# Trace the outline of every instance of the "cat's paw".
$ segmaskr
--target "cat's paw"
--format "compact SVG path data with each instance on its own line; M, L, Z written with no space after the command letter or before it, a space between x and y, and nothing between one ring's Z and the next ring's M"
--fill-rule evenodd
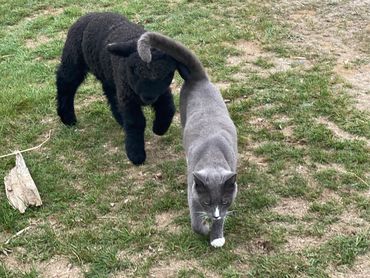
M205 236L209 234L210 230L210 228L208 224L201 222L199 223L192 223L192 227L193 231L201 235L205 235Z
M225 243L225 239L223 236L222 238L218 238L211 241L211 245L216 248L222 247Z

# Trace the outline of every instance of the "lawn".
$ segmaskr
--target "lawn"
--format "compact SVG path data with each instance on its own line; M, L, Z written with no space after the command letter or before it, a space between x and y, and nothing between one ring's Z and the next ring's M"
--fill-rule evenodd
M51 130L51 139L38 150L25 153L24 157L42 197L43 207L29 209L22 215L9 206L4 190L0 189L0 277L294 277L370 277L370 265L370 18L367 1L247 1L237 0L105 1L50 1L2 0L0 6L0 156L16 149L26 149L43 142ZM162 138L152 134L150 119L146 131L147 162L139 167L130 164L123 149L124 133L112 117L100 85L91 75L80 88L75 101L78 124L71 128L65 127L56 116L55 94L55 72L68 29L77 18L91 11L116 11L149 30L161 32L182 42L197 54L207 69L212 81L220 88L238 131L239 152L238 171L239 193L225 228L226 245L220 249L212 248L206 239L191 232L186 195L186 167L178 112L168 132ZM2 179L14 165L14 157L0 158L0 175ZM172 85L178 111L180 78L177 74ZM152 111L146 108L146 117L153 118ZM7 240L25 228L24 233Z

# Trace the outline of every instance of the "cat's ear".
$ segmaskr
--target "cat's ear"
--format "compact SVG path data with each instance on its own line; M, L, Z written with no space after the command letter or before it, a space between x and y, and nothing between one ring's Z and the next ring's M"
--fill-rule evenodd
M204 180L201 174L196 172L193 172L194 184L195 190L196 190L198 194L206 193L207 191L207 189L204 183Z
M177 69L180 75L184 80L188 80L190 76L190 72L188 68L183 64L179 62L177 62Z
M121 42L111 43L106 46L107 49L110 53L118 56L127 57L137 50L137 42L135 41L130 41L128 42Z
M237 186L236 183L236 178L237 174L233 172L229 172L229 173L225 175L225 181L223 185L223 192L225 193L234 194L235 191Z

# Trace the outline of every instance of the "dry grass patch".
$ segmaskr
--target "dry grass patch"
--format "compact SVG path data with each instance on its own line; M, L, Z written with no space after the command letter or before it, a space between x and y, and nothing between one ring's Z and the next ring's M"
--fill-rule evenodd
M286 239L286 243L284 244L283 249L288 252L299 252L307 248L312 248L317 247L323 243L324 242L320 239L315 237L308 237L300 235L301 236L297 236L293 235L295 236L288 236Z
M25 42L26 47L30 49L35 49L39 46L47 43L50 42L51 39L48 37L44 35L40 35L35 39L27 39Z
M334 123L330 121L324 117L318 117L320 118L316 119L316 122L324 125L337 137L341 139L348 140L360 140L365 141L365 142L369 148L370 146L370 140L364 137L358 136L353 135L341 129Z
M369 28L370 14L368 8L370 4L369 0L363 1L323 1L319 3L314 0L307 0L305 1L279 1L279 4L274 7L280 20L291 25L292 29L291 31L293 40L288 41L288 45L301 51L304 49L307 54L311 56L329 56L336 60L334 68L334 72L353 85L357 89L349 91L357 101L356 108L368 112L370 105L369 87L370 79L369 73L370 65L368 58L369 50Z
M287 215L295 217L300 219L304 217L308 212L309 205L308 202L302 199L296 198L282 198L278 203L278 205L273 208L272 209L273 212L283 215Z
M339 235L354 235L364 231L370 231L370 224L365 220L359 217L357 213L354 210L350 209L345 210L340 216L338 221L328 227L326 232L323 238L328 239L332 238Z
M13 255L5 256L2 261L5 265L7 269L15 271L25 272L29 272L34 268L40 275L40 277L61 278L75 278L84 277L83 272L80 268L71 264L67 258L60 256L56 256L47 261L39 263L27 263L23 262L18 259Z
M41 275L41 277L60 278L75 278L84 277L83 273L80 268L77 267L72 264L65 258L60 256L56 256L49 260L49 261L41 263L38 267L38 271Z
M244 151L242 154L241 152L238 156L240 161L241 160L244 162L250 162L257 165L261 167L267 167L268 165L268 160L266 157L260 156L256 156L253 152L249 151Z
M157 229L162 231L166 231L172 233L179 233L180 229L180 227L175 224L174 223L174 219L180 215L180 213L171 211L172 212L167 211L169 212L164 212L156 215L155 217L155 221Z
M31 21L39 17L44 16L57 16L63 13L64 12L64 8L59 8L47 7L44 9L40 10L29 16L24 18L25 21Z
M246 41L242 40L236 43L235 48L241 52L241 56L229 56L227 59L227 64L231 66L241 66L243 72L253 72L263 77L266 77L272 74L279 72L284 72L294 68L298 68L302 70L306 70L312 67L312 63L304 57L291 57L287 58L283 57L278 57L275 53L264 51L260 43L251 41ZM236 79L240 79L240 73L233 76Z
M101 103L106 101L106 99L104 95L100 94L95 94L97 95L91 95L87 96L82 100L78 100L75 105L76 112L82 109L91 105L92 103L99 102Z
M158 264L149 270L149 277L158 278L165 278L176 277L180 270L195 270L204 274L205 277L216 277L214 278L221 277L215 273L205 269L195 260L194 259L192 260L176 260L162 261L158 262Z
M366 255L359 256L355 261L354 265L352 267L342 266L336 267L331 265L328 269L329 276L333 278L366 278L370 277L370 254L366 254Z

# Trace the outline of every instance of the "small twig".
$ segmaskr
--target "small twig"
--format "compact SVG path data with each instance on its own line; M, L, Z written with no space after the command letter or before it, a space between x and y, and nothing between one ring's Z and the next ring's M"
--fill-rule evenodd
M33 227L35 225L31 225L19 231L15 234L10 237L10 238L5 241L4 245L10 244L9 243L10 241L19 236L25 232Z
M347 174L351 175L355 177L360 181L364 183L367 187L370 187L370 185L364 180L355 173L350 171L340 170L338 170L339 172L343 174Z
M7 57L12 57L15 55L13 54L6 54L8 55L4 55L0 56L0 59L9 58Z
M75 256L81 265L83 265L83 262L74 249L73 251L72 249L72 252Z
M359 180L364 183L367 187L370 187L370 185L364 180L356 174L352 172L348 172L353 175Z
M51 129L48 134L48 137L40 144L34 147L24 150L19 151L15 151L11 153L3 155L0 156L0 158L8 157L9 156L16 155L16 154L25 152L37 149L39 148L49 140L51 135Z
M112 216L100 216L102 217L97 217L97 219L102 220L106 220L104 219L110 220L114 220L118 219L118 217Z

